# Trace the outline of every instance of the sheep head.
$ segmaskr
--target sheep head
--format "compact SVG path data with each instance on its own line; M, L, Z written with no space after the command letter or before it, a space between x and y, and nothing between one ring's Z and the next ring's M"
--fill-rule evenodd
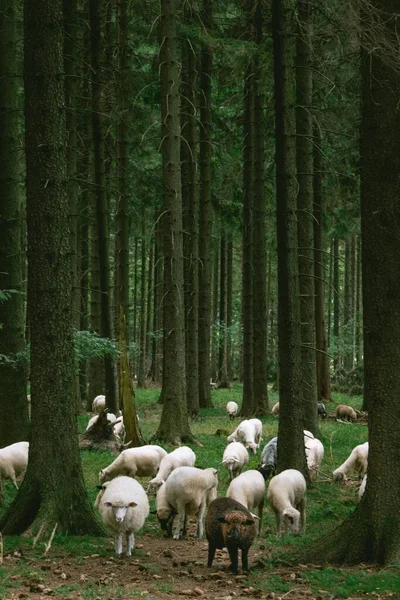
M292 507L284 509L282 513L282 521L283 527L285 531L291 531L296 534L299 534L300 512L296 509Z
M238 543L242 540L248 538L249 534L253 537L248 528L256 523L253 518L249 518L245 513L237 510L229 511L224 517L218 517L218 522L221 523L222 529L222 534L225 542Z

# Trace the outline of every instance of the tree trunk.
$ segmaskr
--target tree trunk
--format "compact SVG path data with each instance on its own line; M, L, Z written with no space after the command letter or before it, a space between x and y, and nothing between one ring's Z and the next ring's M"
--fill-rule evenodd
M147 255L146 232L146 213L144 204L143 203L141 213L141 273L140 296L140 336L139 340L140 344L139 365L138 372L138 388L146 388L145 367L146 343L146 269Z
M232 233L228 233L227 254L227 369L229 381L233 381L234 373L233 365L234 363L232 337L232 322L233 324L232 315L233 291L233 248Z
M199 325L198 336L199 358L199 403L201 408L212 407L210 387L210 356L211 322L211 292L212 270L212 231L213 211L211 197L211 166L212 148L211 139L212 127L211 104L211 93L212 57L211 48L204 42L201 53L201 66L199 100L200 128L199 143L200 200L199 227L201 234L199 238ZM202 21L203 27L210 29L212 25L212 0L203 0L202 11Z
M267 363L267 312L266 303L267 289L266 272L267 268L266 253L266 210L265 187L265 128L263 80L264 74L262 69L264 45L262 27L263 22L262 3L258 0L255 7L253 19L257 49L253 64L254 64L253 98L254 102L254 172L253 239L254 243L253 262L253 318L254 322L253 331L253 385L254 403L253 414L257 416L268 414Z
M24 17L25 47L25 97L27 185L28 259L28 301L30 305L31 347L31 386L32 422L28 468L19 492L0 523L2 534L22 533L35 522L44 527L45 536L56 526L58 534L102 534L103 530L88 500L83 479L77 438L75 368L73 333L71 257L69 230L69 206L67 190L67 155L63 61L62 0L26 0Z
M94 159L96 210L96 219L98 234L99 272L101 299L101 336L112 339L112 333L109 256L109 242L108 205L105 168L105 138L106 134L104 119L105 112L104 99L104 88L105 83L104 70L105 48L104 37L105 33L105 17L106 5L105 0L90 0L89 5L91 36L92 97L92 116ZM109 410L114 413L117 411L116 384L115 377L114 362L111 357L106 357L104 361L105 379L105 393Z
M362 362L363 345L362 322L362 303L361 305L362 296L361 259L362 246L361 243L361 235L357 235L357 251L356 284L356 337L356 356L357 366L359 366Z
M160 252L160 244L159 211L156 211L155 218L156 223L155 230L154 266L154 290L153 313L153 327L152 350L152 381L158 384L161 383L161 335L160 335L162 328L162 258Z
M339 282L340 284L339 275L339 254L340 250L339 243L339 239L335 236L333 243L333 295L333 338L336 349L335 352L336 355L334 361L334 371L336 371L340 364L340 357L337 350L339 342L340 328L340 291Z
M329 350L331 345L332 329L332 306L333 284L333 252L334 242L332 238L330 242L329 255L329 270L328 285L329 287L328 291L327 308L328 315L327 316L327 342L328 348Z
M216 382L218 375L218 346L220 322L218 312L218 307L219 277L219 261L220 257L219 246L216 242L213 255L212 289L213 287L212 297L211 342L211 365L210 380Z
M152 297L153 275L154 247L154 240L150 237L149 244L149 257L148 261L147 284L147 295L146 318L146 327L145 325L146 336L145 369L145 378L151 375L151 346L150 341L153 333L152 330Z
M162 221L164 266L164 295L163 300L164 328L163 387L163 407L161 419L155 438L176 445L182 442L195 442L189 426L186 397L185 360L185 325L183 283L183 249L180 144L180 108L179 83L180 65L178 61L176 7L175 0L161 0L160 38L161 42L160 57L161 111L162 132L163 197L164 201Z
M348 236L345 241L344 281L344 299L343 322L343 340L345 345L344 347L343 366L347 373L352 369L352 361L351 356L352 352L351 337L351 319L352 311L351 264L351 236Z
M306 475L306 464L303 433L303 413L301 399L298 393L301 382L301 359L300 306L299 299L296 206L297 183L296 178L296 160L295 85L296 23L295 4L293 0L272 0L275 94L275 117L277 204L278 285L278 304L280 397L280 413L278 435L278 471L294 467Z
M135 354L133 360L133 374L135 378L137 378L138 368L138 317L137 319L138 311L138 250L139 246L138 239L135 235L134 242L134 266L133 289L133 342L135 349Z
M398 433L400 421L400 379L397 374L400 357L400 263L398 259L400 249L399 226L398 175L400 168L400 155L398 151L398 133L400 129L400 115L398 103L400 92L400 80L398 69L386 63L388 53L378 46L363 53L362 70L361 167L361 213L364 340L365 395L368 399L369 450L368 461L368 479L365 494L350 517L329 535L311 545L302 553L301 561L320 561L338 563L365 563L392 564L400 559L400 522L398 518L400 503L398 480L400 441ZM368 42L370 31L380 25L382 39L393 40L396 49L398 4L396 0L375 0L371 12L364 12L362 22L364 27L370 27L363 40Z
M219 323L219 346L218 369L218 373L217 380L219 388L230 388L231 384L228 378L227 361L227 325L226 321L227 311L227 238L226 234L222 233L220 244L220 293L219 312L220 316Z
M297 226L299 261L299 282L301 326L301 385L299 391L302 397L303 407L303 420L304 428L316 434L318 430L316 358L315 301L314 274L314 231L313 208L313 151L312 128L312 91L313 87L312 74L311 0L298 0L298 22L296 80L297 99L296 118L297 176L298 185L297 206Z
M8 358L7 362L0 359L0 448L27 439L29 424L27 397L27 362L25 354L25 319L23 274L24 252L24 202L21 192L20 181L22 177L22 140L19 135L21 127L18 72L20 67L18 45L17 22L21 20L21 8L15 0L0 0L0 80L0 168L0 292L7 293L6 301L0 301L0 353Z

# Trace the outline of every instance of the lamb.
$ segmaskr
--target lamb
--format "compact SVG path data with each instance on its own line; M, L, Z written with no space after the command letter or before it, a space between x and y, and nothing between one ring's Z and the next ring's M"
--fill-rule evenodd
M0 449L0 492L3 493L3 481L9 479L18 491L17 477L24 475L28 464L29 443L24 441L15 443Z
M310 475L310 479L316 479L320 465L323 459L324 455L324 449L323 445L320 440L316 439L305 438L305 451L308 469Z
M263 449L259 466L259 471L266 480L275 474L277 463L277 444L278 438L274 436Z
M95 503L106 526L110 527L115 533L115 554L119 557L122 553L122 539L124 534L126 538L126 556L131 556L134 545L134 533L141 529L149 513L149 504L147 496L142 486L135 480L129 477L121 476L110 481L106 487L100 491Z
M94 398L92 405L92 412L100 413L106 406L106 399L105 395L99 395Z
M239 408L237 403L233 401L231 401L227 403L226 408L227 411L230 419L231 420L238 414Z
M245 420L240 423L236 429L226 440L230 443L236 441L240 441L247 447L253 450L255 454L260 443L262 434L262 422L258 419L251 419L249 420Z
M238 477L231 481L227 491L226 496L239 502L250 511L257 509L259 520L259 524L258 533L261 533L264 502L265 490L265 483L263 475L258 470L249 470L240 474Z
M238 573L238 550L241 549L242 563L242 567L243 571L248 571L248 552L256 536L256 528L254 518L248 509L240 503L231 498L217 498L210 503L207 514L205 526L206 530L206 535L209 542L207 567L211 568L217 548L227 548L231 562L229 569L236 574Z
M342 404L337 406L335 412L336 418L344 419L350 421L356 421L357 419L357 415L355 411L352 407L345 405Z
M95 416L91 417L87 424L86 431L98 420L99 416L100 415L93 415ZM117 420L116 416L112 413L107 413L107 419L111 424L111 422L115 422Z
M257 446L257 449L260 445L262 440L262 421L256 418L251 418L253 419L249 419L249 423L250 423L254 426L255 434L254 438Z
M114 433L116 437L122 445L125 438L125 428L123 418L122 416L117 419L113 428Z
M322 417L322 418L326 418L327 416L327 412L324 403L320 402L318 402L317 411L318 415Z
M158 446L152 445L148 445L140 447L127 449L121 452L119 456L107 467L99 471L99 480L100 484L113 479L118 476L123 475L131 477L142 477L153 476L157 473L163 457L167 454L165 450Z
M194 466L196 459L195 453L188 446L181 446L167 455L162 460L156 477L150 481L147 490L147 494L155 494L162 483L166 481L174 469L183 466Z
M233 442L226 447L223 455L223 459L221 464L224 464L228 471L230 476L231 480L240 474L245 464L247 464L249 460L249 455L247 450L241 442Z
M361 500L361 499L364 494L366 486L367 480L367 474L365 474L362 480L361 485L358 492L359 500Z
M218 487L217 469L209 468L203 470L195 467L183 466L175 469L168 478L165 484L165 500L175 511L178 515L173 524L173 539L179 539L182 535L185 529L186 519L188 515L195 515L197 519L197 535L200 540L203 536L204 532L204 517L206 509L210 502L217 497L217 485ZM163 512L158 508L158 514Z
M346 480L349 473L353 470L358 471L361 477L366 474L368 463L368 451L369 445L367 441L363 444L357 445L352 451L347 459L338 468L333 471L332 476L334 482L340 482Z
M271 411L272 414L276 416L280 415L279 414L279 410L280 408L279 406L279 402L277 402L273 407Z
M294 469L287 469L272 478L268 487L267 498L275 514L277 525L277 536L280 536L282 532L291 531L296 534L304 533L305 529L306 515L306 482L304 477L301 472Z

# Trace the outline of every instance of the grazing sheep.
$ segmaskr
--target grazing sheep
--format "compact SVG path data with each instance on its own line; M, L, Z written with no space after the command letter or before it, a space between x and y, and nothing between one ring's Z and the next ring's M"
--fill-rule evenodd
M179 539L182 535L185 529L186 518L190 515L195 515L197 519L197 535L200 540L203 536L204 532L204 517L206 509L210 502L217 497L217 487L218 485L217 470L213 468L208 468L203 470L195 467L183 466L175 469L168 478L165 484L165 497L166 501L175 511L178 515L173 524L173 539Z
M318 402L318 406L317 409L318 415L322 417L322 418L326 418L327 416L327 412L324 403L320 402Z
M134 546L134 533L141 529L149 513L149 504L147 496L142 486L135 480L129 477L120 476L111 481L101 490L96 499L95 505L98 509L105 525L111 528L115 533L115 552L118 557L122 554L122 540L124 534L126 538L126 555L130 557Z
M278 438L274 437L267 443L262 452L259 467L259 471L266 480L275 474L277 463L277 444Z
M318 472L320 466L324 456L324 449L323 445L320 440L307 438L305 442L305 451L308 469L310 475L310 479L316 479Z
M101 484L114 478L121 475L125 475L131 477L143 477L154 476L157 472L163 457L167 454L160 446L149 445L140 447L127 449L121 452L119 456L107 467L99 472L99 482Z
M18 490L17 477L24 475L28 464L29 443L24 441L15 443L0 449L0 492L3 493L3 481L8 479L11 480L16 489Z
M258 449L259 445L260 446L262 439L262 421L256 418L253 418L248 420L254 427L255 433L254 439Z
M280 415L279 414L279 402L277 402L273 407L271 411L272 414L276 416Z
M231 562L229 569L236 574L238 573L238 550L241 549L242 563L242 567L243 571L248 571L248 552L253 542L256 535L256 529L254 517L247 508L232 498L217 498L210 503L207 514L205 526L206 530L206 535L209 542L207 567L211 568L215 555L216 549L227 548Z
M195 453L188 446L181 446L165 456L162 460L156 477L150 481L147 490L147 494L156 494L158 489L168 478L174 469L183 466L194 466L196 459Z
M123 444L125 437L125 432L126 434L123 418L122 416L117 419L113 428L114 434L120 443Z
M106 399L105 395L99 395L94 398L94 399L92 403L92 412L100 413L106 406Z
M258 419L251 419L249 420L245 420L240 423L236 429L227 439L228 443L235 442L242 442L246 447L251 449L255 454L260 443L262 434L262 422Z
M362 479L361 484L361 485L358 492L359 500L361 500L361 499L364 494L366 486L367 480L367 474L365 474Z
M226 467L229 473L231 480L239 475L245 464L247 464L249 460L249 455L247 450L241 442L233 442L226 447L223 456L222 464Z
M282 532L291 531L296 534L304 533L305 529L306 513L306 482L304 477L300 471L293 469L287 469L272 478L268 487L267 498L275 514L277 525L277 536L280 536Z
M368 464L368 451L369 445L367 441L363 444L357 445L352 451L347 459L338 468L333 471L332 476L334 482L340 482L346 480L349 473L354 470L358 471L361 478L366 473Z
M98 420L99 416L100 415L93 415L95 416L91 417L87 424L86 431ZM111 424L111 422L115 422L117 420L116 416L112 413L107 413L107 419Z
M156 507L155 511L150 511L155 513L159 522L161 529L167 533L167 537L172 537L172 529L174 520L177 514L177 512L174 507L171 506L167 500L166 493L166 484L165 482L157 489L156 500Z
M258 512L259 522L258 534L260 534L262 526L262 521L265 492L265 483L263 475L258 470L248 470L231 481L227 491L226 496L239 502L250 511L253 512L256 508Z
M231 401L227 403L226 407L230 420L234 419L234 417L238 414L239 408L237 403L233 401Z
M337 406L335 412L336 418L338 418L350 421L356 421L357 419L357 415L355 411L352 407L345 405L342 404Z

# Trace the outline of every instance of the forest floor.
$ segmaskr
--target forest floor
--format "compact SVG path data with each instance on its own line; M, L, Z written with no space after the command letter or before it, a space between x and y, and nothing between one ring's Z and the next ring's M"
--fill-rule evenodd
M263 529L249 553L250 574L236 576L226 571L229 561L226 551L218 551L212 569L206 569L208 541L195 539L195 523L189 525L187 538L177 541L164 537L153 514L136 537L136 546L132 558L115 558L112 538L68 537L55 536L49 551L45 554L45 539L40 539L35 548L28 536L10 537L0 541L0 600L46 600L53 597L68 600L118 600L166 598L172 600L198 597L207 600L241 600L248 598L283 600L382 599L400 600L400 564L388 569L379 569L366 565L343 569L321 564L289 566L281 560L282 554L299 549L339 525L356 507L358 482L355 477L344 486L332 485L331 471L344 461L353 447L367 440L366 424L341 424L326 419L321 425L321 438L325 447L325 457L317 483L308 490L307 533L302 537L287 535L277 539L275 533L275 520L268 506L264 508ZM235 385L232 390L217 390L213 392L214 408L203 410L200 418L192 422L192 430L204 447L196 449L198 467L218 466L226 443L226 436L238 425L228 421L224 407L228 400L241 401L241 386ZM141 426L147 440L156 429L160 415L160 405L155 404L160 390L137 390L136 398ZM95 501L99 470L115 458L113 454L84 451L82 455L83 470L90 500ZM264 445L277 431L277 419L270 416L263 419ZM219 495L225 495L229 482L226 470L219 468ZM335 401L361 407L361 398L336 396ZM90 415L80 415L78 428L83 431ZM15 493L11 485L6 488L6 506ZM259 456L251 456L248 468L257 468ZM270 393L270 406L277 400L276 395ZM333 404L326 408L333 412Z

